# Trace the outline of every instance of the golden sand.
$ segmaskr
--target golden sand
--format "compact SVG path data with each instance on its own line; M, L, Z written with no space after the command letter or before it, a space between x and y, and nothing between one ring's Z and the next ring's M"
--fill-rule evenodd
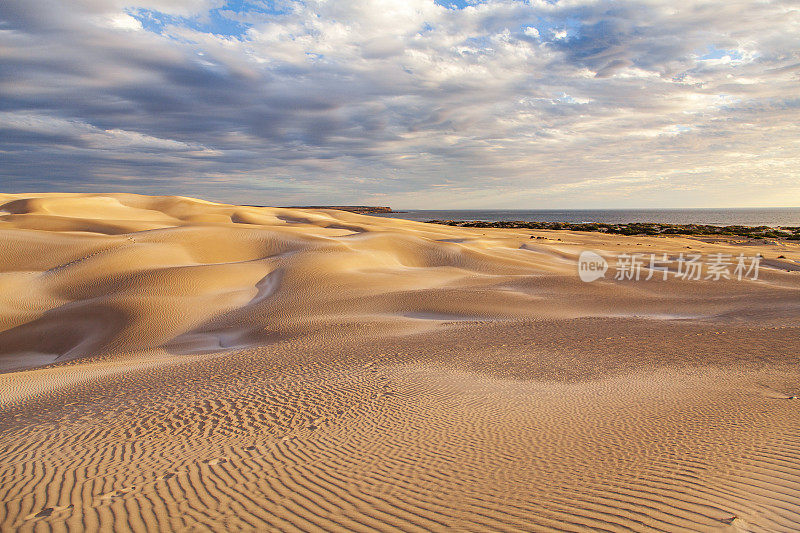
M456 228L328 210L240 207L178 197L52 194L0 196L0 528L4 531L164 530L267 531L790 531L800 529L800 399L800 349L800 246L684 237L626 237L589 233ZM589 249L605 253L760 253L767 258L756 280L580 281L575 268L579 252Z

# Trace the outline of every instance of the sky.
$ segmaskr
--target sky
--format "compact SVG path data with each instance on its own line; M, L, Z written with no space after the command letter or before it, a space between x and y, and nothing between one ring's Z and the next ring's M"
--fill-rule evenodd
M370 0L1 0L0 5L0 192L125 192L194 196L216 201L265 205L361 204L423 209L532 208L745 207L800 206L800 1L714 1Z

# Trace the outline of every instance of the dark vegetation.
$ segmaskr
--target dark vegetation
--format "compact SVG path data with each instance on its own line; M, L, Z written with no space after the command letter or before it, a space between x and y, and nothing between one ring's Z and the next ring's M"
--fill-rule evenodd
M454 226L478 228L503 228L545 230L558 230L600 232L627 235L692 235L733 236L766 239L777 239L800 240L800 226L771 227L767 226L742 226L738 225L724 226L693 224L635 223L618 224L602 223L531 222L527 221L499 221L493 222L475 221L432 220L427 223L433 223Z

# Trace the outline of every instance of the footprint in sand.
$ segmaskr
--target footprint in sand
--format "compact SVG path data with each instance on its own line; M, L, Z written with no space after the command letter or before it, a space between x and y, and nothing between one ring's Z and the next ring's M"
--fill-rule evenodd
M308 424L307 429L313 431L317 429L325 423L326 419L325 417L316 417L318 418L311 419Z
M36 513L26 516L26 520L29 520L38 518L49 517L54 512L54 508L52 507L48 507Z
M123 489L119 489L105 494L100 496L100 500L107 500L123 496L128 493L134 490L137 487L133 486L128 488Z
M389 396L393 396L397 393L391 388L391 386L387 384L383 384L381 388L381 390L378 394L378 398L389 397Z
M49 517L55 513L56 514L71 509L75 506L72 504L65 506L61 506L47 507L36 513L33 513L25 517L26 520Z

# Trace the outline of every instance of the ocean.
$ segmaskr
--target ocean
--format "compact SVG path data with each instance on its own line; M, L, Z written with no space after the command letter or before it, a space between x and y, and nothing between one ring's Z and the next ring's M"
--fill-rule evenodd
M800 208L735 208L717 209L602 209L580 210L413 210L371 215L406 219L415 221L446 220L515 221L580 223L587 222L617 223L648 222L674 224L688 224L762 226L800 226Z

